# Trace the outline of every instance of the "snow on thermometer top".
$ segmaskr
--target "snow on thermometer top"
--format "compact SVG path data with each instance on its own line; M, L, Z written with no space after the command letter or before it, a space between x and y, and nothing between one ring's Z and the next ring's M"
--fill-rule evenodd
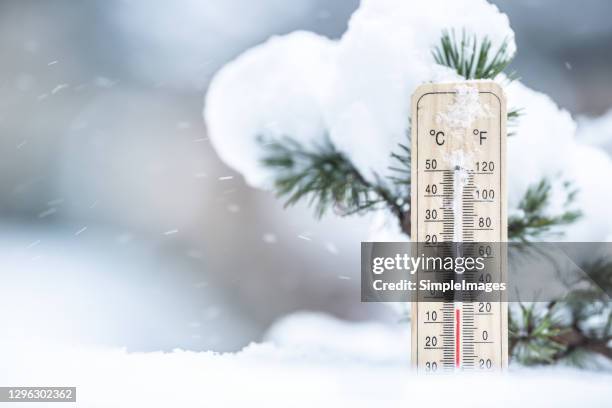
M506 104L502 89L494 81L471 82L421 85L413 94L411 124L412 152L411 236L413 241L424 247L446 242L471 243L492 262L499 262L497 271L505 278L505 254L497 247L485 243L507 242L506 173ZM412 361L419 371L436 372L463 370L496 370L507 366L507 303L502 300L495 302L471 302L464 299L453 299L431 292L428 296L433 300L414 302L412 308ZM478 279L491 278L483 274Z

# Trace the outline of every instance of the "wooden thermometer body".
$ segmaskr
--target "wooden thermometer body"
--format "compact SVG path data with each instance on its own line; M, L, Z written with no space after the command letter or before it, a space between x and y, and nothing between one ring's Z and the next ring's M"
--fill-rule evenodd
M495 243L507 241L506 146L506 102L502 89L495 82L467 82L463 83L429 84L420 86L413 95L411 128L412 150L411 233L412 241L421 245L444 242ZM499 300L493 302L435 301L421 301L412 303L412 361L419 372L432 372L498 370L507 367L508 361L507 299L500 294ZM493 262L498 262L500 279L506 279L506 256L500 246L494 253L486 249Z

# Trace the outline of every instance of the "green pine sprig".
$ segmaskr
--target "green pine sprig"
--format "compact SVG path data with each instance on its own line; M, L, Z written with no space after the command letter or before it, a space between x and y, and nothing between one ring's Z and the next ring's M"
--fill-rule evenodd
M457 74L468 80L494 79L500 74L504 72L510 81L517 79L516 72L505 72L514 57L508 52L509 41L505 38L497 50L493 50L491 40L485 36L480 42L475 34L471 36L463 29L460 38L455 34L455 30L444 30L439 43L432 51L433 59L439 64L455 70ZM513 130L522 112L521 108L511 108L507 115L509 131L509 137L514 134Z
M564 210L561 214L553 215L547 214L546 211L550 203L552 185L548 179L542 179L539 183L530 186L521 200L518 206L520 213L509 217L508 224L508 233L509 239L519 241L527 242L541 237L546 234L552 233L561 234L559 227L568 225L578 220L582 215L581 211L572 208L577 192L568 181L562 185L566 192L566 200L564 206Z
M599 364L594 357L601 356L612 360L612 306L609 301L609 295L612 291L612 261L600 259L580 265L585 274L579 282L572 282L582 289L571 291L565 298L545 303L518 304L518 308L512 308L509 315L510 353L515 360L526 365L548 365L560 362L584 368L598 368ZM603 324L588 324L588 319L596 315Z
M468 35L466 30L462 30L461 36L457 37L454 30L450 31L446 30L442 33L440 44L432 50L433 57L438 64L455 69L457 73L467 80L476 79L493 79L506 70L513 58L508 51L509 43L506 38L495 52L492 48L492 41L486 36L479 41L476 35ZM511 73L507 76L512 79L516 77L514 73Z
M275 172L276 176L274 183L277 195L286 198L285 206L290 206L304 199L315 209L315 214L319 217L323 216L332 207L343 215L362 213L381 205L387 205L397 212L403 211L400 207L401 201L387 188L381 183L373 183L365 179L344 154L336 150L332 143L326 137L320 145L307 147L291 138L285 137L278 140L267 141L261 139L266 151L262 164Z
M566 346L555 340L562 334L566 332L561 323L558 316L555 302L551 302L544 307L538 307L537 303L526 304L518 303L518 310L511 308L509 316L509 334L510 338L509 347L510 354L519 362L526 365L541 365L554 363L558 354L566 351Z

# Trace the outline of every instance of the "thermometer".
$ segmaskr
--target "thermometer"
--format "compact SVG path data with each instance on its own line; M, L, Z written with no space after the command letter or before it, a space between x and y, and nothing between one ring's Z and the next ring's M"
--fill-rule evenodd
M497 279L505 280L506 257L500 246L486 244L507 242L506 149L506 102L502 89L495 82L479 81L475 82L427 84L420 86L413 95L411 131L412 153L411 214L411 240L423 247L452 243L452 248L467 247L496 265ZM419 372L436 373L463 371L496 371L508 366L507 304L502 294L492 301L473 301L449 297L447 293L419 293L419 302L412 302L412 362ZM486 271L473 279L487 281L491 277ZM428 271L419 271L420 276Z

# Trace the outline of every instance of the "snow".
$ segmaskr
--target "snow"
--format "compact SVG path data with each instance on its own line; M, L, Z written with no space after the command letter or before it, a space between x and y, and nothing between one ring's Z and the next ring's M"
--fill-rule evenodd
M457 134L463 135L465 131L474 121L478 119L490 117L491 113L488 106L481 104L478 89L474 86L466 85L457 85L453 103L449 104L446 110L437 114L436 121L437 124L449 128L453 131L457 130ZM460 130L463 132L458 132Z
M22 344L10 348L2 347L0 353L4 369L0 371L0 382L4 385L30 385L51 384L77 387L77 402L80 407L182 407L221 406L225 407L263 405L274 407L351 406L371 406L375 403L409 406L502 407L530 406L547 407L608 407L612 401L611 374L568 369L512 369L507 374L479 376L467 375L431 376L417 375L410 370L407 360L409 345L409 325L385 326L379 323L350 324L322 314L299 313L277 323L270 331L266 343L252 344L237 353L192 352L186 351L135 353L120 349L51 349Z
M519 82L515 81L505 88L508 99L508 107L522 107L523 113L515 129L516 135L508 138L508 174L509 208L515 208L529 185L533 185L544 177L548 177L553 183L551 205L548 209L549 213L556 214L562 211L566 195L562 183L569 180L578 191L574 207L581 210L584 215L579 221L567 227L565 239L576 241L600 241L612 232L612 219L610 212L609 199L612 195L612 185L609 181L609 176L612 172L612 159L603 150L580 141L576 134L576 124L568 112L559 108L548 96L530 89Z
M159 238L148 239L141 232L121 230L107 225L89 223L86 231L76 234L84 225L75 224L51 229L41 226L2 222L0 230L0 262L3 266L0 290L0 320L3 326L0 342L0 353L24 350L35 338L44 343L27 348L34 353L42 346L40 353L52 344L54 348L68 345L118 347L141 351L168 350L179 347L201 350L236 351L261 334L261 327L241 311L241 302L215 282L214 273L210 271L210 258L198 249L176 243L177 235L164 236L159 230ZM10 371L3 365L0 374L11 378ZM196 321L202 325L198 328L189 325ZM56 382L50 377L48 385ZM3 386L9 381L0 381Z
M275 37L241 55L238 59L221 70L210 85L206 100L205 118L211 140L219 155L228 165L244 175L249 184L259 187L269 186L270 176L261 165L261 147L257 137L280 138L287 136L306 144L320 139L325 132L320 103L329 76L331 53L335 46L333 42L323 37L307 32L295 32L283 37Z
M510 39L510 51L514 53L513 33L509 27L508 19L493 6L481 0L467 0L448 2L438 0L414 4L398 0L364 1L349 21L349 28L339 41L333 41L310 33L296 32L283 37L274 37L267 42L248 51L221 69L212 81L206 99L204 115L213 144L226 163L243 174L249 184L258 187L270 187L270 174L260 165L261 151L256 139L263 134L270 137L289 136L303 143L317 142L327 135L338 149L347 154L363 175L374 181L374 174L387 175L392 161L390 154L400 142L407 143L406 134L409 123L410 97L415 87L426 80L457 80L456 74L434 62L431 52L433 45L437 44L444 29L455 28L459 33L463 26L480 35L489 35L495 47L505 38ZM471 9L469 14L461 12L465 8Z
M612 154L612 108L599 117L582 117L578 118L578 138L586 143L603 148L610 154Z
M220 70L213 80L206 98L204 115L213 146L228 165L242 174L250 185L261 188L271 188L271 173L260 164L262 152L258 137L278 138L288 136L308 145L329 138L337 150L344 153L368 181L385 180L393 163L390 153L397 150L399 143L408 144L410 97L418 85L430 81L458 81L457 74L435 63L431 53L444 30L455 30L459 35L464 28L480 37L489 36L495 50L505 38L509 40L509 53L515 53L514 35L506 15L484 0L408 2L400 0L364 0L349 22L347 32L336 42L307 32L297 32L281 37L275 37L243 54ZM578 241L601 240L612 232L612 222L608 202L612 194L612 184L606 179L612 172L612 159L599 148L576 138L576 124L569 113L559 108L548 96L528 88L519 81L509 82L503 74L496 80L506 88L509 108L522 108L523 115L508 142L508 161L509 212L513 212L529 186L548 176L553 185L553 201L548 211L555 215L562 211L566 196L563 182L570 180L579 191L575 205L584 212L583 219L568 228L565 239ZM457 115L447 115L440 120L454 121L463 114L469 120L486 113L486 109L474 103L473 93L466 88L455 106ZM390 237L397 236L397 230L380 231L381 222L394 229L393 223L382 221L373 227L373 236Z
M489 107L485 104L481 104L478 89L470 85L464 84L456 87L456 92L451 103L447 105L445 109L437 114L436 119L437 124L449 129L452 136L463 140L469 128L476 119L489 117L491 113ZM471 154L460 149L456 149L445 155L444 159L453 170L453 195L451 204L455 221L453 225L453 242L463 242L463 194L469 180L468 167L473 160Z
M459 34L464 27L480 36L489 36L496 47L507 37L511 43L509 52L514 53L513 33L506 16L498 11L496 7L482 0L408 2L400 0L365 0L350 19L348 30L339 41L331 97L325 113L331 138L338 149L346 153L361 172L371 181L375 181L374 172L382 177L390 174L389 168L393 163L389 152L396 151L399 143L408 144L407 134L409 126L410 98L417 86L426 81L450 81L459 79L454 72L435 63L431 53L434 46L438 44L443 31L452 28Z
M349 361L393 365L407 365L410 361L410 326L402 324L391 324L373 321L356 323L343 321L322 313L306 312L299 312L281 318L267 331L266 340L278 347L309 355L316 359L318 355L328 360L332 358L339 361Z

